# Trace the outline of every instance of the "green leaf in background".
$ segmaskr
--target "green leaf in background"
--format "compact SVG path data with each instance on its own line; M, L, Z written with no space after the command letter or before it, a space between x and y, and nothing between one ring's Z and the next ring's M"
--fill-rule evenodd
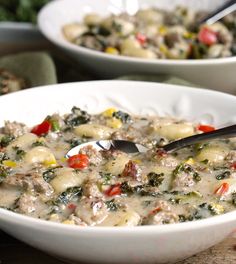
M0 0L0 21L10 21L29 22L36 23L37 18L37 14L42 7L46 4L52 0Z

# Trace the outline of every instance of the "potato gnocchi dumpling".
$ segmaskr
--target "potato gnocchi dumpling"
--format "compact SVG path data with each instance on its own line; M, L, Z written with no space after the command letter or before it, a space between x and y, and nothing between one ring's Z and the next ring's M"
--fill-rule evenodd
M236 162L235 139L223 139L206 142L170 152L164 151L163 146L178 139L197 134L213 131L215 127L209 124L192 123L172 117L146 116L136 116L115 108L106 109L100 113L92 115L78 107L73 107L70 113L61 116L57 114L48 115L32 127L20 123L7 121L4 127L0 128L0 207L22 214L42 219L71 225L88 226L113 226L117 227L147 225L159 225L193 221L229 212L236 209ZM127 140L142 144L148 149L146 152L129 154L113 148L100 150L95 149L89 141L114 140ZM89 27L95 23L103 23L96 15L86 17L86 23ZM128 48L133 45L138 45L133 50L142 48L134 41L130 39L126 43ZM85 144L71 155L67 154L69 150L83 143ZM156 18L151 16L146 18L151 22ZM145 12L140 12L140 16L145 16ZM158 19L162 20L161 13Z
M106 17L102 17L94 13L87 14L80 23L76 23L72 22L63 26L62 29L64 36L67 40L76 45L95 50L111 55L119 55L147 59L170 59L174 60L219 58L235 56L236 52L236 39L235 37L236 23L232 22L236 20L236 13L230 14L218 22L211 25L203 24L197 28L191 27L204 15L205 17L205 11L195 11L181 6L169 11L152 7L145 9L141 9L135 14L122 13L117 15L112 14Z

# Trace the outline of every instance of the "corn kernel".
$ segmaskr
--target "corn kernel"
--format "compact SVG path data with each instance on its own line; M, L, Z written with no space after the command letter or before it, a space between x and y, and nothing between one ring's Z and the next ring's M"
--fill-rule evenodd
M184 37L188 39L192 39L196 38L197 35L195 33L189 32L185 32L183 35Z
M160 26L159 28L159 32L162 36L163 35L167 33L167 28L164 26Z
M102 115L105 117L112 117L113 113L118 111L114 108L109 108L103 112Z
M70 220L68 219L62 222L64 224L71 225L75 225L75 221L74 220Z
M17 163L11 160L5 160L1 163L4 163L2 164L8 167L12 167L13 168L17 166Z
M159 48L162 53L167 54L168 53L168 49L166 45L162 44L162 46L161 44Z
M134 160L133 161L137 164L141 164L142 161L138 159Z
M112 47L107 47L105 50L106 53L114 55L118 55L119 53L119 52L116 48Z
M57 163L55 159L51 159L53 160L46 160L42 163L46 166L53 166L57 165Z
M195 163L195 162L193 158L190 158L186 160L185 163L189 164L190 165L196 164Z
M106 122L107 126L109 126L109 127L117 129L121 127L122 125L122 123L119 119L115 118L110 118L112 119L108 119Z

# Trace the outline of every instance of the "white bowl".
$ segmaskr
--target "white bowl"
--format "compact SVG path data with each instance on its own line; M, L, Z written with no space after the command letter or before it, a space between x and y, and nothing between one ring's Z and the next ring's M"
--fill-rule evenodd
M170 0L129 0L125 1L107 0L101 0L97 1L91 0L60 0L47 4L39 13L38 24L41 31L46 37L78 62L94 72L104 78L109 78L123 75L139 73L158 74L169 74L180 77L203 87L236 94L236 80L235 76L236 66L236 57L201 60L163 60L157 59L153 60L111 55L77 46L67 41L62 34L62 26L68 23L78 21L82 21L84 15L90 12L95 12L104 16L113 13L119 13L127 9L134 13L139 7L152 6L157 6L163 8L173 8L175 4L183 4L195 9L203 9L210 10L225 2L225 0Z
M0 227L5 231L23 241L56 257L71 261L120 264L125 263L171 263L188 257L216 244L228 236L236 228L236 211L207 219L184 223L159 226L120 227L88 227L70 226L36 219L14 213L0 208ZM218 92L170 85L143 82L121 81L99 81L95 82L83 82L50 86L21 91L0 97L0 127L4 120L17 120L32 125L39 122L48 114L56 112L63 113L68 112L72 106L76 105L92 113L99 112L112 106L137 114L149 114L170 115L198 122L205 122L220 126L235 123L236 119L235 111L236 97Z

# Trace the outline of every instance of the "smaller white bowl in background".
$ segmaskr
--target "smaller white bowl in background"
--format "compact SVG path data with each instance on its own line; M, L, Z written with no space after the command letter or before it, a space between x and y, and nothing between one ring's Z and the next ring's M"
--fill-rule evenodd
M125 1L105 0L93 1L95 0L58 0L50 3L43 8L39 14L38 20L38 24L41 31L48 39L69 55L75 60L103 78L110 78L130 74L168 74L180 77L195 84L205 87L234 94L236 94L236 80L235 76L236 68L236 57L214 59L190 60L165 60L155 59L153 60L111 55L82 47L77 46L67 41L62 34L62 28L65 24L77 21L81 22L85 14L92 12L105 16L111 13L118 13L131 8L133 12L140 7L155 6L168 9L176 4L180 4L188 6L195 9L200 9L211 10L217 6L225 2L224 0L193 0L161 0L157 1L153 0L129 0Z
M32 218L11 212L0 208L0 228L15 237L33 246L59 258L71 261L85 263L108 263L117 264L134 263L138 264L171 263L189 257L214 245L224 239L236 229L236 210L232 212L202 220L176 224L152 226L122 227L90 227L70 226ZM213 91L163 84L127 81L98 81L92 82L68 83L25 90L0 97L0 126L2 126L5 120L16 120L32 126L50 113L59 112L60 114L68 112L74 105L93 113L100 112L109 107L115 107L134 114L145 115L169 115L190 120L194 122L205 122L219 127L224 125L236 123L236 116L235 111L236 97Z

